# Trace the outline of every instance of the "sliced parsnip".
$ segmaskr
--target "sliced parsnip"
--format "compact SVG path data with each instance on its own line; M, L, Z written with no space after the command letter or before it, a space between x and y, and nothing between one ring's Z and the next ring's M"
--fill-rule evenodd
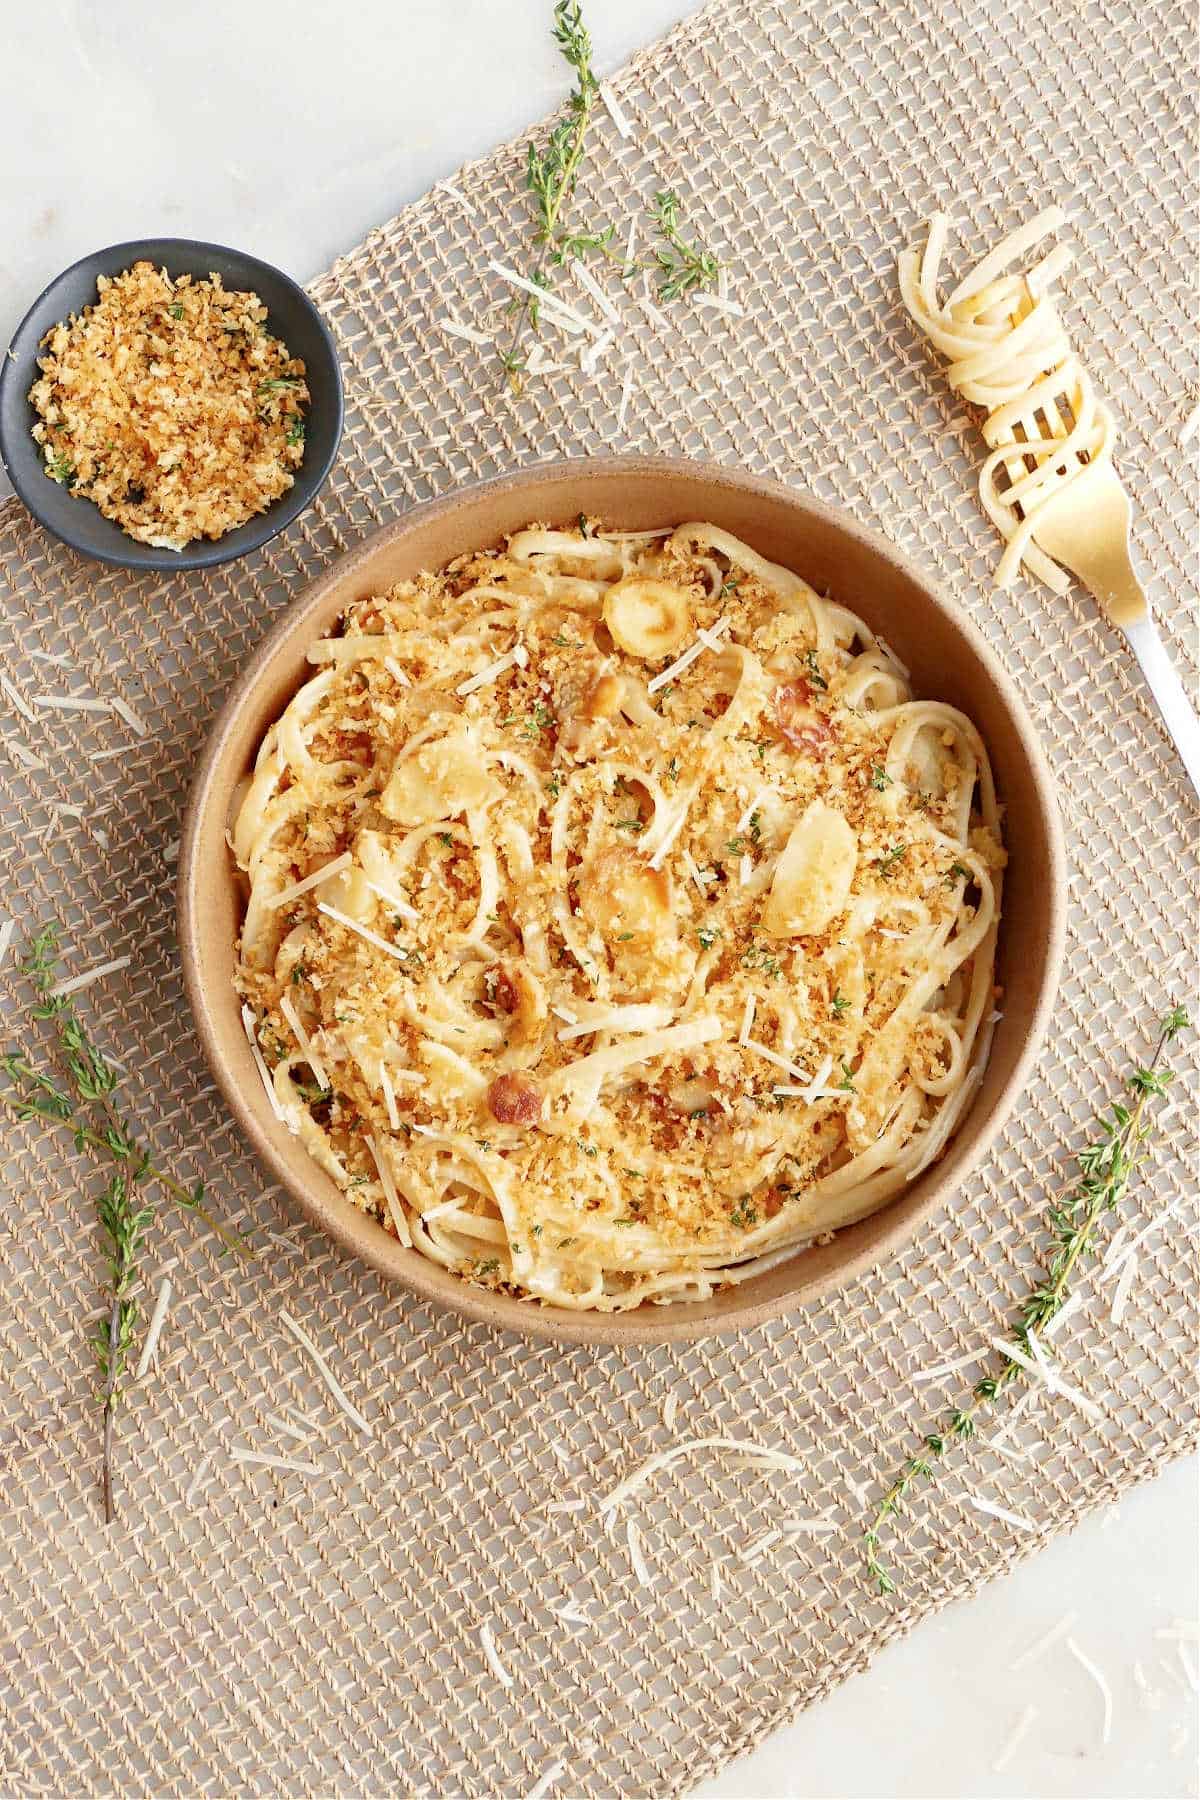
M662 936L671 926L670 880L665 871L653 870L636 853L622 847L603 852L590 863L580 880L580 903L586 919L607 938L639 942Z
M480 751L467 732L460 730L423 744L416 752L398 762L378 802L383 812L402 826L415 826L454 817L483 808L498 798L501 788L486 770Z
M649 660L657 660L678 650L692 631L692 619L688 594L663 581L631 575L616 583L606 594L603 609L604 620L616 644L628 654Z
M763 929L769 934L781 938L822 932L846 905L857 862L857 838L843 816L820 800L813 800L795 826L779 859L763 914Z

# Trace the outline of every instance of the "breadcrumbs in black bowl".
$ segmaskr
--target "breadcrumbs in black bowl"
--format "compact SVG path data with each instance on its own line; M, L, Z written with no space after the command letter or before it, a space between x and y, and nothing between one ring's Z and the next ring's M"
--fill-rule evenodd
M76 265L47 290L21 325L0 375L0 450L18 493L43 524L82 552L131 567L194 567L228 560L266 541L313 499L332 462L342 424L342 392L336 354L321 317L301 289L271 266L222 247L166 240L116 246Z

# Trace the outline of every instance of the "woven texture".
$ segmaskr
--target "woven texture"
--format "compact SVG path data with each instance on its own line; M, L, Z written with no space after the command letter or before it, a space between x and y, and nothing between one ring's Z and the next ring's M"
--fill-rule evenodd
M1043 1441L1034 1464L974 1445L915 1503L897 1552L902 1594L884 1604L863 1586L858 1489L894 1467L943 1393L913 1372L978 1346L1036 1274L1040 1211L1169 996L1191 988L1196 889L1192 800L1121 643L1083 594L989 593L998 545L973 496L979 442L898 307L893 259L935 203L961 213L964 260L1048 199L1073 197L1081 254L1067 309L1086 361L1123 424L1119 466L1138 505L1137 544L1175 661L1195 674L1191 472L1176 440L1192 401L1189 98L1195 91L1190 7L1050 0L982 14L965 3L735 3L700 14L613 83L636 131L626 143L602 116L580 209L625 228L657 186L678 184L696 228L726 257L744 320L677 303L661 333L624 301L615 359L592 379L552 373L515 404L498 397L486 353L441 335L446 300L477 325L501 305L487 255L520 256L522 143L462 172L463 201L438 191L379 229L314 286L343 354L350 400L342 458L318 506L259 556L207 575L139 579L81 562L39 534L15 500L0 509L3 670L20 694L116 692L149 722L141 740L110 713L7 710L2 729L45 765L3 764L5 908L23 922L59 918L73 968L128 953L132 964L85 996L98 1036L128 1063L123 1100L170 1167L210 1177L213 1204L252 1232L260 1256L234 1267L186 1217L163 1208L146 1258L146 1302L165 1269L176 1287L158 1362L120 1424L117 1526L99 1524L98 1425L86 1333L102 1277L90 1167L33 1130L6 1125L0 1412L0 1787L20 1793L521 1794L561 1759L555 1793L658 1796L682 1790L866 1663L880 1646L1184 1451L1194 1436L1194 1277L1186 1222L1173 1217L1147 1242L1125 1320L1114 1326L1102 1287L1058 1340L1071 1376L1103 1403L1100 1423L1063 1407L1014 1431ZM1024 1102L984 1170L901 1258L826 1305L729 1342L604 1352L529 1344L430 1310L333 1250L268 1190L217 1100L188 1025L173 936L171 849L199 744L234 673L292 596L348 544L414 501L525 461L616 446L696 455L782 476L880 528L937 574L970 611L1029 698L1060 785L1072 873L1069 958L1052 1038ZM601 1529L596 1496L674 1434L748 1433L805 1459L802 1481L697 1458L633 1502L655 1587L637 1585L624 1535ZM1184 1198L1190 1149L1180 1107L1129 1214ZM278 1321L281 1307L304 1320L375 1430L356 1434ZM748 1540L793 1512L828 1515L836 1529L739 1561ZM966 1492L998 1494L1037 1527L1024 1536L966 1506ZM235 1464L238 1445L315 1461L316 1478ZM287 1401L318 1421L307 1446L267 1421ZM502 1689L479 1647L485 1622L515 1685ZM625 430L615 427L624 359L633 379ZM591 1622L566 1624L551 1609L570 1597ZM724 1557L720 1599L710 1594L710 1554ZM10 962L2 1004L18 1004Z

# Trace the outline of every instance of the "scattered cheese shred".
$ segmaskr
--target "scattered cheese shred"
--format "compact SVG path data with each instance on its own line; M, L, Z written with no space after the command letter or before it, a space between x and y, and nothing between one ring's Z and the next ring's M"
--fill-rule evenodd
M1067 1648L1093 1680L1101 1695L1103 1706L1101 1741L1106 1746L1111 1740L1113 1709L1113 1698L1111 1689L1105 1675L1092 1659L1087 1656L1073 1638L1068 1637L1066 1641Z
M626 1535L631 1565L636 1578L641 1586L649 1588L654 1585L652 1577L644 1555L641 1535L634 1521L631 1519L627 1521Z
M712 1450L745 1457L765 1467L801 1474L807 1466L800 1458L784 1452L756 1444L753 1440L714 1436L689 1439L651 1456L629 1474L600 1501L599 1510L602 1516L610 1513L641 1488L657 1473L684 1458L705 1450Z
M141 1381L148 1371L154 1359L172 1295L172 1285L169 1278L164 1277L160 1284L140 1357L135 1372L134 1381Z
M7 736L0 740L9 756L19 764L29 769L44 772L48 766L43 759L18 740Z
M5 962L16 927L15 919L9 918L0 926L0 966Z
M566 1765L564 1761L558 1760L549 1765L544 1771L526 1797L526 1800L543 1800L565 1771Z
M666 1430L673 1431L676 1423L679 1402L677 1393L673 1392L668 1395L664 1406L663 1415L663 1423Z
M337 875L350 866L353 860L352 852L346 851L303 879L282 890L268 899L266 903L267 910L274 910L290 903L298 897Z
M621 325L620 313L583 262L575 257L570 264L572 273L583 289L592 299L601 313L612 326L617 327ZM608 334L610 342L612 334Z
M1113 1293L1110 1310L1112 1322L1117 1325L1121 1323L1138 1270L1138 1263L1136 1255L1131 1255L1123 1263L1117 1283Z
M231 1454L232 1460L238 1463L272 1468L284 1471L310 1475L319 1475L323 1472L320 1466L314 1463L295 1460L269 1453L256 1452L242 1449L235 1449Z
M748 1045L755 1017L757 1001L757 995L752 991L747 995L737 1042L743 1046Z
M673 1014L671 1008L651 1003L632 1003L624 1006L602 1007L583 1020L570 1022L555 1034L559 1041L568 1041L603 1031L611 1031L637 1033L661 1029L671 1024Z
M419 921L421 915L417 909L390 888L364 877L365 885L402 917L414 922Z
M379 934L343 913L319 901L316 909L400 962L408 960L408 952L402 948L391 943Z
M608 83L601 81L598 85L598 93L620 137L626 141L633 135L632 127L626 115L619 105Z
M978 1350L928 1369L915 1371L910 1378L915 1383L921 1383L941 1380L978 1361L983 1352Z
M633 377L632 366L627 362L623 376L619 402L617 411L615 429L618 434L625 429L628 407L631 395Z
M479 1642L485 1658L494 1675L505 1689L511 1689L514 1684L513 1678L500 1660L490 1625L484 1622L479 1631Z
M992 1764L993 1772L1000 1773L1009 1765L1038 1716L1038 1710L1036 1706L1028 1704L1015 1722L999 1753Z
M0 688L9 700L15 711L29 723L37 725L38 721L36 715L15 686L6 676L0 675Z
M750 801L735 825L735 834L743 834L749 827L752 819L761 806L763 802L773 791L771 787L767 786L760 790Z
M736 318L745 317L745 308L739 303L711 293L701 293L694 296L694 304L699 308L715 311L721 314Z
M1200 402L1192 407L1180 429L1178 440L1180 446L1185 449L1200 428Z
M320 1089L328 1089L331 1085L323 1065L300 1018L290 995L284 992L280 1001L280 1010L291 1029Z
M1037 1524L1026 1517L973 1494L967 1493L964 1497L970 1505L978 1511L1020 1530L1033 1533L1038 1530Z
M796 1080L807 1085L811 1083L812 1077L810 1073L769 1047L752 1038L748 1037L741 1041L744 1048L753 1052L773 1065L794 1076Z
M561 328L575 334L586 332L600 336L600 331L595 322L588 319L544 288L518 274L515 270L493 259L488 264L489 271L500 276L503 280L529 294L537 300L546 317Z
M519 645L512 650L499 658L475 675L466 679L457 685L454 691L459 696L465 696L495 681L498 676L520 663Z
M371 1133L366 1140L377 1169L389 1211L400 1243L409 1249L412 1245L411 1233L385 1152L375 1136Z
M111 703L107 700L85 697L77 695L52 695L45 694L34 696L33 705L48 709L102 713L112 710Z
M1066 1613L1052 1626L1029 1646L1009 1664L1010 1671L1015 1672L1027 1666L1039 1658L1051 1647L1069 1634L1076 1622L1078 1614L1073 1610Z
M393 1084L385 1064L381 1063L379 1069L379 1075L380 1085L386 1107L390 1129L397 1132L400 1128L400 1121L397 1108Z
M114 696L111 701L112 708L135 733L138 737L145 737L149 735L149 728L146 722L136 710L120 697Z
M322 1376L334 1400L350 1420L368 1437L374 1437L373 1429L345 1394L329 1365L309 1335L286 1311L281 1309L279 1314L280 1320L307 1352Z
M65 997L81 990L110 974L118 972L128 967L131 962L131 957L127 955L106 961L78 975L58 983L47 991L47 998L52 999Z
M682 860L686 871L701 893L706 894L709 879L699 868L690 850L685 848L682 854Z
M452 182L447 180L435 184L440 191L459 201L468 215L476 216L478 210L465 192Z
M646 693L652 694L658 691L686 669L730 627L727 618L720 618L701 636L696 639L673 663L646 684Z
M209 1452L204 1456L194 1472L184 1496L184 1505L189 1507L196 1494L200 1491L206 1475L214 1460L213 1453Z
M261 1079L272 1112L278 1122L288 1123L279 1100L257 1040L256 1020L249 1004L243 1004L241 1008L241 1016L245 1033L252 1057Z

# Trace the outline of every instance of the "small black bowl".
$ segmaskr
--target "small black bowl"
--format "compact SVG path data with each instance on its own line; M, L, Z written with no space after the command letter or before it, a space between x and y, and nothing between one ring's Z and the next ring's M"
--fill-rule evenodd
M266 262L238 250L189 239L161 238L123 242L83 257L51 282L26 314L0 364L0 457L15 490L40 524L82 555L122 567L153 570L196 569L231 561L265 544L311 504L329 473L342 433L344 409L341 371L334 342L316 306L293 280ZM304 456L291 488L262 512L216 541L197 540L179 553L134 541L85 497L73 495L45 474L42 450L31 434L36 417L27 395L38 376L37 355L46 331L97 299L97 277L115 275L145 259L174 277L185 274L201 280L218 273L228 290L253 290L268 309L268 329L305 363L310 400L307 412Z

